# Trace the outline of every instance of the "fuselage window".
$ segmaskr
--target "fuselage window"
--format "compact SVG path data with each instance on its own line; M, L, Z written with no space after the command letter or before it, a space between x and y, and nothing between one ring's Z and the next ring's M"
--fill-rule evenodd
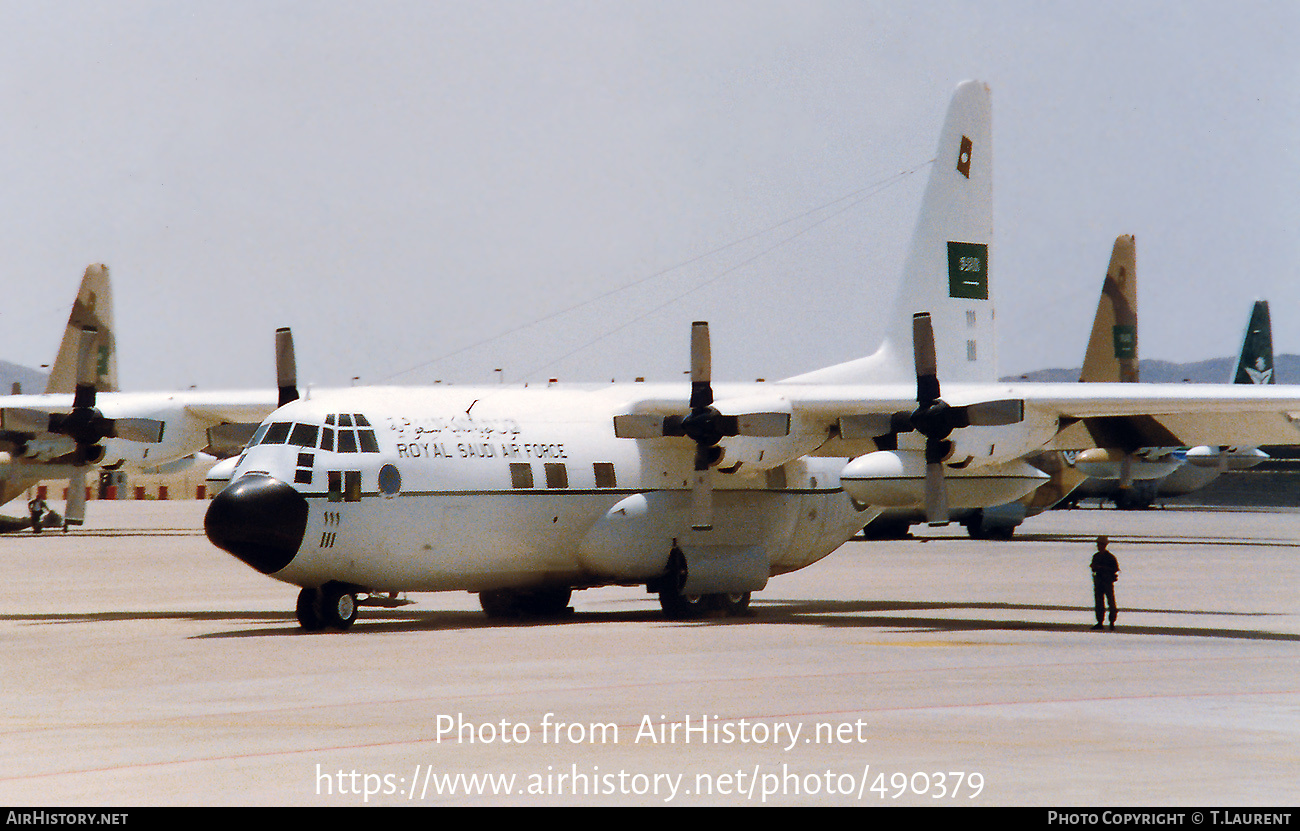
M288 436L293 423L287 422L278 422L270 425L263 439L262 443L267 444L284 444Z
M544 463L546 483L546 487L552 489L567 488L568 484L567 469L565 463Z
M597 488L617 488L615 470L613 463L597 462L593 464L595 480L595 484Z
M510 463L510 471L512 488L519 489L528 489L534 487L534 482L531 464L527 463Z
M317 435L319 428L317 425L302 424L295 424L288 443L305 448L314 448L316 445Z

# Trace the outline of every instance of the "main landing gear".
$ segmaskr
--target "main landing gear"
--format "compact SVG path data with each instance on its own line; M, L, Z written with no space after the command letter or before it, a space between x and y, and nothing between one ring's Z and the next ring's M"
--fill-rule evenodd
M751 597L751 592L728 593L687 594L683 592L687 577L687 565L683 554L675 549L670 556L665 574L647 586L648 591L657 592L662 610L669 620L689 620L702 618L717 614L730 617L741 616L748 613Z
M344 583L330 582L319 588L303 588L299 594L296 607L297 618L303 629L309 632L328 630L345 631L355 622L357 611L357 597Z

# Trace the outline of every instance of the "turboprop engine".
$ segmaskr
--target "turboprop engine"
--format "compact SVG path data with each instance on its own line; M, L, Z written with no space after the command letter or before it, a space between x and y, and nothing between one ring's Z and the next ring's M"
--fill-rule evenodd
M917 450L886 450L869 453L851 460L841 471L841 486L858 503L872 506L924 508L927 503L927 464L924 452ZM949 508L977 508L1004 504L1021 498L1048 481L1050 476L1023 461L1018 460L995 466L984 466L974 470L946 470L944 479Z

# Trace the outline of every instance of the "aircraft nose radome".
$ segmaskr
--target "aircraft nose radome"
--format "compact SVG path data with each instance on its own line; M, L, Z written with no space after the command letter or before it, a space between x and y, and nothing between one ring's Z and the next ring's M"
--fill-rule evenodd
M241 477L219 493L212 501L205 515L205 531L210 541L265 574L271 574L282 569L290 563L301 545L308 519L308 506L305 498L287 484L264 474L249 474Z

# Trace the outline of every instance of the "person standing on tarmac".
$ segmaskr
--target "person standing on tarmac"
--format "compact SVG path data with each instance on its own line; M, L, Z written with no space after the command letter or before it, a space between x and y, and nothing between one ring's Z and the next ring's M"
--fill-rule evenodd
M31 527L34 533L40 533L42 529L41 524L48 508L45 501L38 496L30 500L28 504L29 513L31 518Z
M1096 538L1097 551L1092 558L1090 566L1093 576L1096 619L1097 623L1091 629L1102 630L1106 603L1109 603L1109 628L1114 631L1117 614L1117 609L1114 591L1114 585L1120 570L1116 557L1108 551L1108 537L1103 535Z

